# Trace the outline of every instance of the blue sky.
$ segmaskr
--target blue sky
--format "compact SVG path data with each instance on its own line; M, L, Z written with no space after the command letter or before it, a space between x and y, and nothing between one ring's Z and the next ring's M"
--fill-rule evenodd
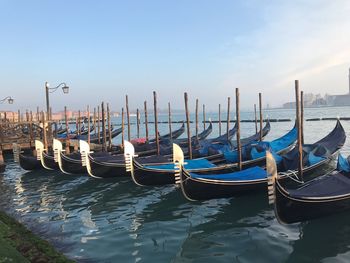
M301 87L306 92L342 94L348 91L348 69L350 65L350 2L343 0L325 1L319 0L297 1L190 1L44 1L34 0L30 1L0 0L0 66L1 97L12 95L15 99L15 105L5 107L11 109L34 109L45 105L44 82L48 81L53 86L65 81L71 88L69 96L58 92L51 94L51 104L55 110L62 110L65 104L72 109L84 109L88 103L92 108L103 100L109 102L115 111L123 107L125 94L129 94L130 108L142 107L144 99L152 103L152 90L158 91L160 107L165 108L169 100L174 108L183 109L183 92L188 91L192 108L195 98L206 104L207 109L216 109L219 103L226 105L227 96L234 97L234 88L239 87L243 108L252 108L258 97L257 93L262 92L265 103L275 106L294 99L294 79L299 79Z

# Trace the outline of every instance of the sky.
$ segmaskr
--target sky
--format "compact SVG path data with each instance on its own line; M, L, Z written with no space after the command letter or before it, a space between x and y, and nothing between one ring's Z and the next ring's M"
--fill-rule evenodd
M153 91L157 91L159 108L166 108L169 101L174 109L184 109L184 92L188 92L190 108L194 109L196 97L209 110L217 110L219 102L226 108L228 96L234 102L235 88L240 88L241 109L253 109L254 103L258 103L258 92L262 93L264 105L279 106L285 102L294 100L294 80L299 79L301 89L305 92L337 94L348 93L350 58L350 1L340 0L277 1L247 0L238 1L180 0L175 1L153 0L107 1L77 0L73 1L15 0L0 0L0 80L1 98L10 95L16 100L13 105L0 104L0 109L20 110L41 108L45 106L45 81L53 87L64 81L70 88L69 95L64 95L60 89L50 95L50 102L54 111L62 110L65 105L74 110L94 107L103 101L109 102L113 110L119 110L125 105L125 95L128 94L131 109L142 108L145 100L152 106Z

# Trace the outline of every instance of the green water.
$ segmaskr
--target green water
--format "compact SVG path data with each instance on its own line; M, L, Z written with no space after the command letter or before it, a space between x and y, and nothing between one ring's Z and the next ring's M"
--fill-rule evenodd
M176 186L152 187L138 187L129 178L100 180L84 176L68 176L57 172L43 171L25 172L9 158L6 173L0 176L0 207L16 217L36 233L49 240L61 251L71 258L81 262L321 262L350 262L350 212L308 222L286 226L278 223L272 208L268 206L266 194L262 193L236 198L211 200L203 202L188 202ZM335 121L305 122L305 141L311 143L325 136L335 126ZM306 117L341 116L350 116L350 108L333 108L306 110ZM267 139L277 138L293 127L293 122L271 123L271 131ZM293 118L294 111L282 110L269 112L270 117ZM242 123L242 136L253 134L254 123ZM343 121L344 128L350 136L350 121ZM350 154L350 143L347 141L342 153ZM163 133L168 129L164 123L160 128ZM218 132L216 125L214 135ZM248 118L250 113L244 113Z

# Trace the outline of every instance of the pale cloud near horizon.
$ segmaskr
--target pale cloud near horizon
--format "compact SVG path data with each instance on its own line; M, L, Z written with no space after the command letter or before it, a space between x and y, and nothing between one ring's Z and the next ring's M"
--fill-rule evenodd
M222 62L231 66L232 72L226 76L221 85L222 89L234 86L239 86L243 94L247 94L245 102L249 103L248 99L260 90L264 95L265 101L273 105L280 105L284 102L294 99L294 79L300 79L301 87L305 92L342 94L348 91L347 75L350 64L350 17L350 1L311 1L275 2L262 7L264 25L262 27L245 35L234 37L232 43L226 44L225 51L228 56L224 58ZM243 49L240 53L231 53L231 49ZM334 83L334 87L329 87L329 83Z

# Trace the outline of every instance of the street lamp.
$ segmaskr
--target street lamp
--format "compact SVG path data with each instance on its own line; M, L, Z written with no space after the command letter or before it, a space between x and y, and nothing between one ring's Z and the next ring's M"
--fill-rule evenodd
M4 98L5 99L0 100L0 104L2 104L6 102L7 100L8 104L13 104L14 100L11 96L8 96Z
M51 93L55 92L58 88L62 86L62 90L64 94L68 94L69 92L69 87L63 82L56 86L57 87L50 88L50 86L48 82L45 82L46 98L47 114L48 118L47 116L48 121L50 119L50 115L49 113L50 109L49 100L49 93Z

